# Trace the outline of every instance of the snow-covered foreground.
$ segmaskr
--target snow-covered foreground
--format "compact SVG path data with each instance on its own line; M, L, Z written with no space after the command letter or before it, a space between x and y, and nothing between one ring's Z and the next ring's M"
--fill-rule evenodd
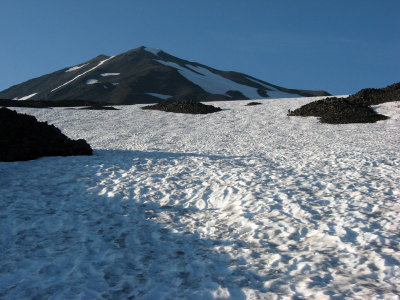
M95 150L92 157L52 157L26 162L0 163L0 299L274 299L281 298L334 299L338 297L361 299L375 298L398 299L400 292L400 106L399 102L380 105L376 110L393 118L373 124L328 125L318 123L316 118L287 117L286 112L316 98L263 100L264 105L245 107L246 101L213 103L225 110L207 115L190 115L141 110L139 106L124 106L118 111L95 111L63 109L16 109L55 125L71 138L85 138Z

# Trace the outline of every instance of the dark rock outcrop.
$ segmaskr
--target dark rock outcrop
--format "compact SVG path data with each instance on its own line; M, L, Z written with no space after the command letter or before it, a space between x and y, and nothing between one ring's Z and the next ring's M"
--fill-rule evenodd
M197 114L203 114L212 113L216 112L221 111L221 108L210 105L206 105L198 102L188 100L180 101L171 102L167 101L158 103L153 105L146 106L141 108L147 110L158 110L168 112L182 113Z
M92 106L86 106L80 109L85 110L120 110L116 108L111 106L94 105Z
M38 122L36 118L32 116L15 112L6 108L0 108L0 161L10 162L11 161L21 161L30 160L45 156L61 156L84 155L92 155L92 150L89 144L84 139L72 140L65 136L59 129L52 125L47 124L47 122Z
M356 93L348 97L352 102L356 102L360 104L369 106L372 105L376 105L387 102L400 101L400 82L387 86L388 87L378 89L372 88L363 89Z
M250 102L245 105L247 106L253 106L260 105L263 103L257 102Z
M310 116L319 117L322 123L338 124L355 123L371 123L387 119L388 117L377 113L369 106L376 105L387 102L400 101L400 83L396 83L385 88L377 89L364 89L356 93L345 98L341 98L331 97L309 103L293 111L288 112L288 116L301 116L305 117Z
M304 116L302 117L312 116L319 117L322 123L338 124L355 123L372 123L381 120L387 119L387 117L376 113L371 107L353 102L346 98L340 98L332 97L309 103L289 113L290 116Z

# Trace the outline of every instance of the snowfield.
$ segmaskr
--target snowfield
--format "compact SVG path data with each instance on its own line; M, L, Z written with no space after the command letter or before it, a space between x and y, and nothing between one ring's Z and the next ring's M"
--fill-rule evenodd
M320 124L316 118L286 117L287 111L320 98L262 100L263 106L244 106L250 101L214 102L224 111L206 115L186 115L139 109L141 105L121 106L119 111L72 110L63 108L45 109L18 108L17 111L27 113L56 126L72 139L85 138L94 149L94 156L68 157L51 157L25 162L0 163L0 299L332 299L400 299L400 102L387 103L376 107L377 111L392 118L373 124L356 124L338 125Z

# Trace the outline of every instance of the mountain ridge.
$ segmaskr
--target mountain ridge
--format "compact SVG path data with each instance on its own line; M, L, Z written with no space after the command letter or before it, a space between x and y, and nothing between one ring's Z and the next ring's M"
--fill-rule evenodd
M211 101L249 99L319 96L330 95L324 91L315 91L283 88L240 72L218 70L203 64L182 59L169 54L163 50L142 46L114 56L109 56L102 54L80 64L37 77L11 87L0 92L0 98L19 100L75 100L75 99L116 104L127 104L152 103L164 100L177 100L188 99L196 101Z

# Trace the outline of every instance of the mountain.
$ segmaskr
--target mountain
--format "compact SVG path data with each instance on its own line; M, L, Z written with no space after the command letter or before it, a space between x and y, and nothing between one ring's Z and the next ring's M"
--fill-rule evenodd
M186 99L198 101L207 101L249 99L319 96L329 95L328 92L291 89L280 87L241 73L229 71L221 71L198 63L192 62L175 57L161 50L142 46L116 56L100 55L84 63L35 78L9 88L0 92L0 99L31 100L84 100L117 104L153 103L162 100L177 100Z

